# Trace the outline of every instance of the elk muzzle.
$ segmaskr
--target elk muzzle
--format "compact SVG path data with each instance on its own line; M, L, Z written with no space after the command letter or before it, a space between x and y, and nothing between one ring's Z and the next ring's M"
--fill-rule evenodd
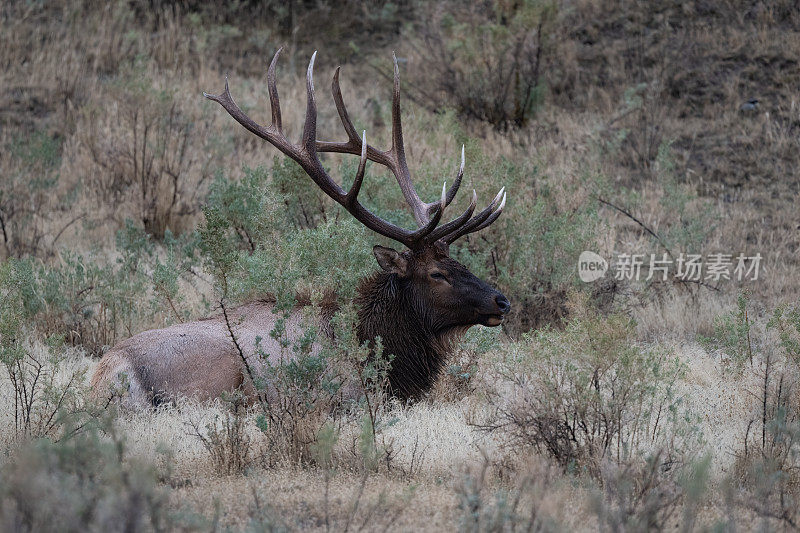
M505 316L509 311L511 307L509 300L501 293L497 292L493 299L493 308L489 313L481 314L479 323L485 326L494 327L501 324Z

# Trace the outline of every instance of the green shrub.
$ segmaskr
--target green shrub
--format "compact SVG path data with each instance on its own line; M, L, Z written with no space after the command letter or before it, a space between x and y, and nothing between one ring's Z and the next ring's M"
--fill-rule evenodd
M301 167L289 158L280 158L276 156L273 160L273 165L271 186L274 191L282 197L287 217L294 229L314 228L327 219L326 204L326 195L311 181L309 177Z
M458 498L458 531L466 533L492 532L559 531L566 527L550 514L549 510L544 503L545 498L557 488L559 472L544 460L533 460L526 471L518 473L512 483L497 488L491 483L488 459L476 471L468 471L464 473L454 489Z
M63 332L70 344L84 346L90 354L98 356L122 337L132 335L137 329L138 323L148 311L145 296L149 281L142 271L138 271L138 260L129 257L114 265L105 264L100 258L64 252L62 256L62 264L49 267L44 264L38 264L36 273L39 304L41 308L37 320L42 330L51 333Z
M600 531L664 531L675 522L678 511L682 510L680 525L681 531L693 531L703 497L708 490L711 462L711 457L707 455L686 464L673 465L672 460L660 449L642 459L624 460L620 463L606 461L602 466L601 483L592 496L592 511L596 514Z
M265 369L254 376L254 385L261 398L260 404L261 412L255 421L268 440L268 464L274 464L280 460L295 464L308 464L315 458L312 449L320 429L326 422L341 382L328 369L329 361L325 354L312 353L312 344L316 339L316 328L309 324L299 339L291 339L281 328L280 323L270 334L279 339L290 357L282 363L272 364L270 360L277 356L283 358L284 354L260 354Z
M767 529L770 522L777 523L779 528L794 527L800 518L800 494L797 489L800 484L800 417L798 417L797 386L796 375L794 383L786 384L787 376L775 371L774 377L780 380L786 389L775 389L770 392L768 399L772 413L766 425L765 440L762 446L757 445L745 451L745 455L739 457L739 473L745 483L736 483L742 490L742 502L764 520Z
M657 153L648 171L652 180L643 181L638 178L631 187L622 187L607 180L598 180L594 191L600 203L627 218L634 232L651 240L651 248L635 251L646 256L650 253L659 255L667 253L672 261L676 261L680 253L699 254L704 252L706 245L716 229L719 215L711 203L699 197L692 185L687 183L678 175L671 142L664 141L657 146ZM649 208L644 204L645 191L648 195L655 191L659 202L654 213L644 211ZM619 147L608 145L606 157L616 160L619 156ZM661 281L660 276L654 276L655 283ZM647 219L656 219L651 224ZM648 187L646 192L641 186Z
M283 222L277 205L281 199L269 193L269 174L264 167L253 169L245 168L243 177L238 181L228 180L220 172L211 184L204 211L208 220L210 213L213 220L205 226L208 231L228 231L227 237L237 243L237 247L251 252L255 251L257 242L267 241L273 236L280 233L280 223ZM211 250L216 234L203 239L206 253Z
M212 186L208 201L204 209L206 220L200 231L201 246L208 265L225 297L239 300L271 294L284 306L294 304L297 293L305 293L319 298L327 291L335 292L342 302L354 297L357 282L372 270L373 259L366 229L338 207L329 210L327 220L323 220L325 212L315 208L313 214L306 205L316 204L320 199L317 193L302 193L297 191L317 188L305 175L300 176L290 163L275 165L271 177L264 168L245 169L245 175L239 183L219 176ZM308 218L301 213L305 208Z
M684 366L657 348L636 346L633 321L621 315L601 316L587 308L584 297L573 303L573 317L567 322L563 331L548 329L524 337L523 341L506 352L499 368L500 383L511 385L511 391L502 385L489 398L496 411L495 419L487 425L489 429L501 429L511 446L527 447L550 456L564 468L584 470L595 476L600 476L600 466L603 460L622 461L662 447L670 460L681 462L684 452L691 452L700 439L692 417L683 411L681 398L675 396L675 384L685 371Z
M753 345L751 337L752 321L748 316L748 309L749 301L747 292L741 292L737 298L737 307L734 311L715 317L713 321L713 335L709 337L700 336L699 340L708 350L717 349L721 350L731 359L727 360L736 372L741 372L746 363L753 364Z
M784 305L776 308L766 325L766 330L756 329L747 312L752 305L746 293L741 293L737 301L737 309L715 319L715 336L702 341L708 346L723 349L736 365L736 369L741 372L748 361L758 379L757 397L759 408L750 420L742 440L744 447L737 455L734 473L729 482L741 491L743 504L764 520L764 528L794 526L800 517L800 499L797 488L800 484L800 399L797 391L800 384L800 316L797 305Z
M91 253L85 255L63 250L60 262L48 264L38 260L28 259L13 263L25 312L40 334L46 337L56 334L69 344L83 347L92 355L99 355L122 338L133 335L149 322L150 316L162 309L166 309L173 320L181 321L187 317L187 310L182 308L183 298L179 289L179 278L189 278L197 262L196 253L197 242L195 233L176 237L167 231L162 242L157 245L142 230L129 221L117 234L116 245L117 257L115 262L111 262L103 255Z
M659 202L663 219L661 225L664 229L661 236L665 247L675 253L700 253L715 229L718 222L712 203L699 197L692 185L682 182L676 172L674 154L670 143L664 142L659 145L656 163L657 179L663 186L663 195Z
M785 356L787 360L800 367L800 305L784 305L777 307L774 311L772 316L767 324L767 328L777 332L779 340L779 347Z
M71 436L55 442L47 439L40 439L17 451L0 470L0 529L7 531L63 531L68 532L91 531L164 531L181 526L182 516L169 510L167 492L158 485L162 474L152 463L129 455L125 441L107 421L85 421L82 431L65 431Z
M24 268L28 263L9 262L0 264L0 362L3 366L13 395L14 439L25 439L34 437L57 436L65 419L82 410L85 373L82 369L70 368L59 338L48 338L44 346L36 346L29 342L32 331L26 326L31 317L31 311L24 298L29 281L30 271Z

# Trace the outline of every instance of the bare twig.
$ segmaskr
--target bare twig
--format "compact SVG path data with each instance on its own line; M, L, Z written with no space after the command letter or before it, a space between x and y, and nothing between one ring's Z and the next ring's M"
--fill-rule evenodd
M51 246L55 246L56 243L65 231L72 225L76 222L86 217L88 214L84 213L70 220L67 224L63 226L55 236L52 241Z
M596 198L599 202L612 208L629 218L636 223L649 234L656 239L659 244L665 251L673 262L674 260L674 255L672 252L663 241L662 238L643 222L629 211L610 202L598 196ZM720 289L701 280L689 279L674 277L673 279L680 283L693 283L706 288L719 292Z
M220 299L220 305L228 332L240 358L241 359L253 386L262 409L265 413L268 411L267 406L267 400L260 390L256 381L254 373L237 339L230 322L226 307L224 303L224 297Z

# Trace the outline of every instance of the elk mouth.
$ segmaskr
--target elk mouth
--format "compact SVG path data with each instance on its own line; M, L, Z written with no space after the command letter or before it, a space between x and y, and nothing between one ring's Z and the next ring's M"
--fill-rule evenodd
M490 314L486 315L482 315L480 318L480 324L485 326L494 327L499 325L503 322L504 318L504 314Z

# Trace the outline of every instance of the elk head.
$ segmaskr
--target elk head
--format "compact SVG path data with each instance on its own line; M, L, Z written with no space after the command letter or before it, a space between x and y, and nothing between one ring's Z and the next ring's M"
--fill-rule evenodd
M433 331L443 331L478 324L495 327L501 323L504 315L510 308L510 304L504 295L473 274L462 264L450 258L444 248L435 245L416 250L409 250L401 253L389 248L375 245L373 252L383 271L396 275L398 284L405 290L417 316L426 317L429 322L428 327Z
M226 77L225 90L220 96L203 93L205 97L218 103L245 128L273 145L300 165L318 187L368 228L405 246L406 250L400 252L379 246L374 247L374 254L380 266L406 293L413 311L430 323L425 326L440 331L480 324L497 327L510 308L509 301L498 291L472 274L466 267L449 257L448 250L450 244L460 237L487 227L499 217L505 205L504 187L485 208L475 215L477 197L474 189L470 204L464 212L447 223L440 224L445 210L453 200L461 184L464 171L464 149L462 145L460 167L450 188L444 183L440 199L430 203L423 202L417 194L407 165L402 132L400 108L399 69L394 55L394 84L392 110L392 146L387 151L379 150L367 143L365 130L359 138L347 111L339 85L339 67L335 72L332 83L332 93L341 122L348 138L345 142L318 141L316 137L316 105L314 93L313 70L316 52L312 55L306 75L307 100L304 127L299 145L289 142L282 131L281 113L275 74L280 48L271 61L267 74L267 84L271 107L272 123L265 127L255 122L240 109L231 96ZM393 173L408 205L412 209L418 228L406 229L390 223L365 208L358 199L367 160L383 165ZM360 162L352 185L347 191L336 183L324 168L318 157L319 152L345 153L360 156Z

